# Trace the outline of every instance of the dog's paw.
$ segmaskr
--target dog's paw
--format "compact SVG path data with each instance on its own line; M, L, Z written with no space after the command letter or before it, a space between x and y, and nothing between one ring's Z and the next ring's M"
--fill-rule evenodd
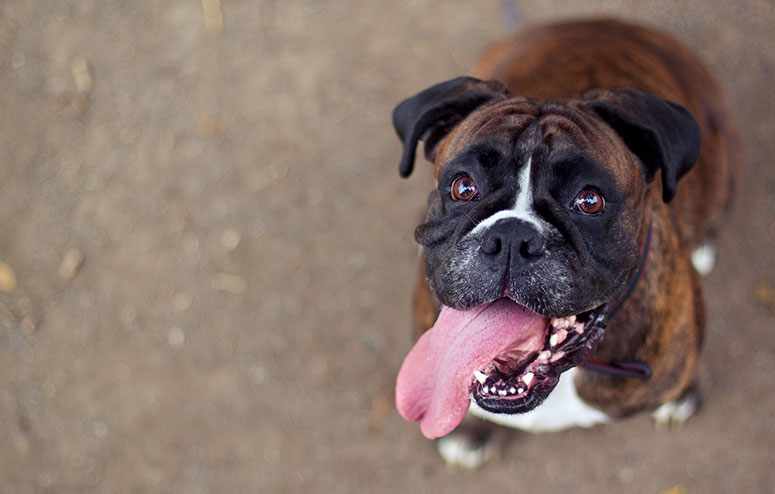
M691 259L693 266L700 275L705 276L709 275L712 271L715 265L716 259L716 248L710 241L704 241L692 252Z
M448 465L459 468L472 470L480 467L494 456L498 451L502 442L503 432L497 430L479 431L466 428L458 429L437 440L437 448L441 457Z
M700 405L700 398L698 393L694 392L689 392L681 398L664 404L652 412L651 416L655 422L656 429L665 429L676 426L681 426L696 412Z

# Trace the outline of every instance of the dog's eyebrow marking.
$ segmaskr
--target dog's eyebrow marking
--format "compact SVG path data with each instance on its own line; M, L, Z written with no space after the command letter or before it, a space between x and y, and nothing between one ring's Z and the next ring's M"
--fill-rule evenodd
M533 225L539 233L543 232L544 228L534 211L532 205L533 195L530 180L532 165L532 157L529 157L518 177L518 190L514 207L510 209L505 209L497 212L477 224L470 234L477 234L493 225L500 219L513 218L520 219Z

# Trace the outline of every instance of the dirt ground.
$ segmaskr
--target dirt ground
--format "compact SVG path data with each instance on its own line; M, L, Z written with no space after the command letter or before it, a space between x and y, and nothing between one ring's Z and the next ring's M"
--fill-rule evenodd
M0 493L571 492L583 493L775 493L775 428L770 421L775 411L775 171L775 9L771 0L618 1L518 0L519 22L604 14L638 20L676 35L697 51L731 95L742 126L748 166L747 180L721 237L718 267L704 282L708 309L706 403L702 411L681 429L657 432L646 414L598 428L535 436L516 433L498 458L475 473L447 469L418 428L395 413L391 392L397 370L410 345L409 300L417 253L411 234L422 212L430 180L429 166L405 182L396 173L401 148L389 122L396 103L433 83L466 73L483 48L509 31L508 1L402 0L397 2L228 0L111 1L81 0L41 1L3 0L0 4Z

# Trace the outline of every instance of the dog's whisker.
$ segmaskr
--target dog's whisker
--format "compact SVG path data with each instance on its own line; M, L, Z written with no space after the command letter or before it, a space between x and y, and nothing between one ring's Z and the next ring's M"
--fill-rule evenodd
M472 218L471 217L467 212L464 212L465 216L471 221L474 226L475 229L476 227L477 225L478 227L478 223Z

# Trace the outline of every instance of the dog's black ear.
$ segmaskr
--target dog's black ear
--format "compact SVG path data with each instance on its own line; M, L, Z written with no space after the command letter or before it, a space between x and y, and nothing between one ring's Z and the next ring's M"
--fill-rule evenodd
M585 94L586 105L595 112L614 129L628 147L644 164L648 180L652 181L658 169L662 171L663 200L668 203L676 193L677 181L691 169L699 155L701 140L700 132L697 122L686 108L644 92L627 89L595 90Z
M425 156L430 161L434 161L436 146L452 129L478 107L493 100L505 99L507 92L505 85L496 81L483 81L469 77L460 77L433 86L400 103L393 112L393 124L403 144L404 148L399 168L401 177L408 177L413 170L417 141L424 141Z

